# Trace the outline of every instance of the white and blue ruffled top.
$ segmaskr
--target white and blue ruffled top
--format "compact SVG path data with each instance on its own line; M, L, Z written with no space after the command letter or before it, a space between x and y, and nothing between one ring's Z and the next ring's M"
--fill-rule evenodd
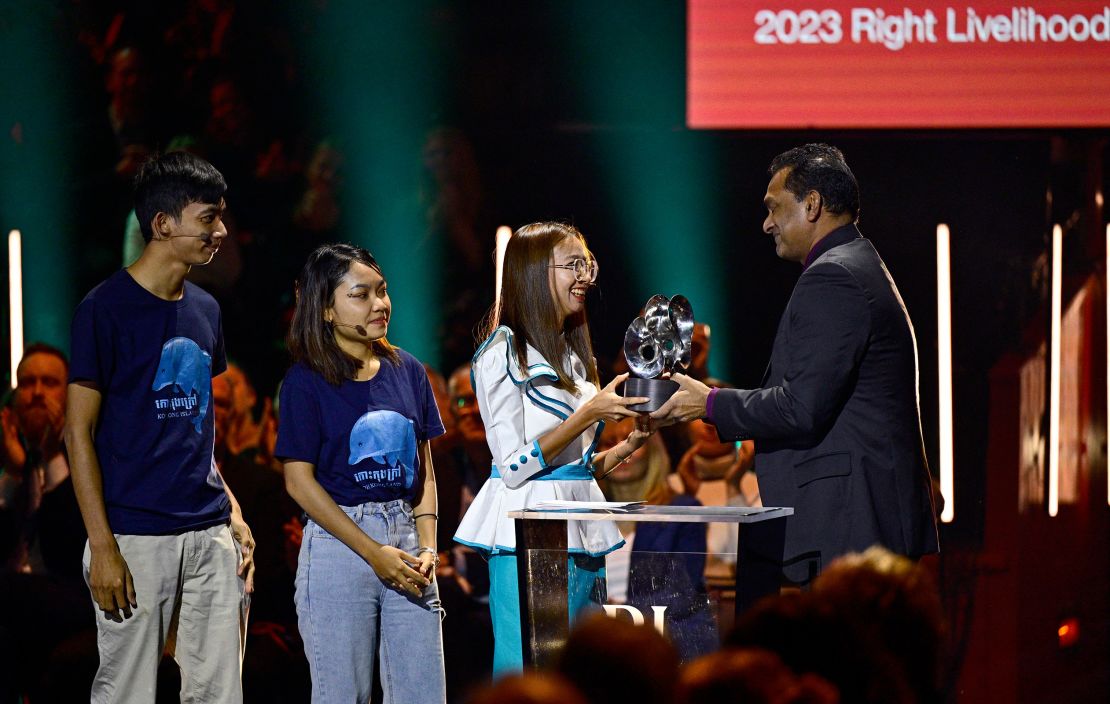
M458 527L454 540L490 555L515 551L515 522L505 515L510 511L533 508L540 502L550 500L604 501L603 495L592 475L592 457L605 422L601 421L579 436L554 458L544 458L537 439L552 430L598 392L595 386L587 380L585 367L576 354L570 352L569 364L577 395L556 387L557 373L535 348L527 344L527 373L522 373L513 341L513 331L502 325L480 346L473 359L472 380L493 461L491 475L480 490ZM625 543L615 525L608 521L569 521L568 526L568 552L599 556L618 548Z

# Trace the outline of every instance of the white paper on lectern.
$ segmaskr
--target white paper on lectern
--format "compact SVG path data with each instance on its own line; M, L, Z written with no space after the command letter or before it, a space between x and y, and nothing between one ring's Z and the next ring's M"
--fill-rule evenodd
M534 510L586 510L599 509L615 511L626 511L637 508L645 504L645 501L618 502L598 501L571 501L550 500L538 502L536 505L527 507Z

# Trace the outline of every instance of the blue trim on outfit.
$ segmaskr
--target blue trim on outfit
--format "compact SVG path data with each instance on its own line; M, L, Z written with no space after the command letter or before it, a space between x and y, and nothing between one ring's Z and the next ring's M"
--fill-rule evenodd
M516 554L516 548L507 546L500 545L490 546L460 539L457 536L452 539L458 543L475 549L487 559L493 555L510 554ZM619 549L626 544L626 540L622 539L617 544L603 551L597 552L591 552L581 548L570 548L566 551L571 554L585 555L593 557L601 557Z
M528 481L575 480L588 480L593 479L592 467L585 463L574 463L550 467L545 467L545 469L529 478ZM502 479L502 475L497 465L492 464L490 478ZM512 464L510 468L514 468L518 465Z
M538 439L533 442L533 449L529 452L532 456L537 458L540 463L541 467L547 468L549 466L542 452Z
M541 399L548 399L544 396L529 382L525 382L524 386L526 395L531 402L537 407L557 417L561 420L567 420L570 416L564 413L556 407L550 405ZM540 399L536 399L538 395Z
M583 455L582 463L591 464L595 449L602 434L605 426L605 420L599 420L592 442Z
M479 347L472 358L471 385L477 389L474 373L474 368L478 359L498 336L503 333L506 338L506 370L511 381L518 386L524 386L527 398L537 407L565 421L574 410L570 405L544 394L534 387L533 381L542 377L557 381L559 377L554 368L547 364L536 363L527 367L528 376L520 380L515 376L514 369L519 370L520 366L515 349L513 332L508 326L499 326Z

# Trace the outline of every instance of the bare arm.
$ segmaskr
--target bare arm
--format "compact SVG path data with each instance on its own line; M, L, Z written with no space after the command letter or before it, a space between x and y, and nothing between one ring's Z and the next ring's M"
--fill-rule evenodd
M101 392L94 387L72 382L68 387L66 409L65 440L68 452L72 481L88 536L90 553L89 584L94 599L107 617L118 621L131 616L131 609L137 605L131 573L122 555L108 522L104 500L102 475L93 440L101 402Z
M642 424L637 418L637 427L621 442L607 450L594 455L592 462L595 474L599 478L604 477L627 459L634 452L645 443L654 431L647 422ZM641 425L645 428L641 430Z
M617 420L638 415L634 412L626 407L650 400L644 397L623 397L616 393L616 387L626 379L629 374L625 373L617 376L592 398L573 412L568 418L555 428L537 439L540 449L544 457L554 457L564 450L571 442L600 420Z
M359 527L335 502L315 478L315 467L311 463L287 459L284 464L286 488L289 494L316 523L351 549L372 567L377 575L388 585L395 586L417 597L430 580L411 566L419 563L418 558L394 547L376 542L362 531ZM432 497L434 502L434 475Z
M244 520L240 506L226 481L223 481L224 491L229 500L230 508L229 526L234 539L239 545L242 558L236 574L244 579L244 588L247 595L254 592L254 575L256 566L252 559L256 544L249 526ZM213 458L213 468L222 476L222 472Z
M433 553L423 552L418 555L420 572L430 579L435 567L437 544L438 497L432 455L429 441L420 441L418 450L421 460L422 479L421 492L413 509L414 518L420 547L430 547Z

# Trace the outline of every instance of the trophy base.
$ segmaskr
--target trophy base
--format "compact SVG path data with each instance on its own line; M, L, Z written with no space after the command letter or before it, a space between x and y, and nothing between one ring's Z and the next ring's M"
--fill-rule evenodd
M643 403L627 406L631 410L644 413L649 413L658 409L680 388L678 383L668 379L630 377L625 381L623 393L624 397L648 397L649 401Z

